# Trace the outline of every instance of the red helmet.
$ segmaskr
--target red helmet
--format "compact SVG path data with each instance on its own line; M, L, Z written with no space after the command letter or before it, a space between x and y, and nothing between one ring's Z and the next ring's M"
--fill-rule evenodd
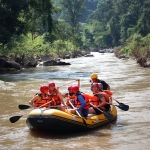
M72 86L69 86L68 89L69 91L72 90Z
M72 90L71 88L72 92L76 92L75 93L79 91L79 87L77 86L72 86Z
M91 87L98 87L98 83L95 83L95 82L91 84Z
M48 85L48 87L55 87L55 83L53 82L49 82Z
M47 92L49 88L47 87L49 86L43 85L39 87L41 88L40 89L41 93L45 93L46 90Z

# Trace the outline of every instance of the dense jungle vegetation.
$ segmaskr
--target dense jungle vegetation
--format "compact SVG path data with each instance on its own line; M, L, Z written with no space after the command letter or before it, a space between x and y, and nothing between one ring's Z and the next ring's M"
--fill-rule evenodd
M24 55L29 55L31 56L49 54L53 56L63 57L65 55L71 52L79 50L87 50L91 49L116 48L115 55L123 54L134 57L141 66L145 66L150 56L150 11L150 0L0 0L0 55L12 55L15 57L21 57Z

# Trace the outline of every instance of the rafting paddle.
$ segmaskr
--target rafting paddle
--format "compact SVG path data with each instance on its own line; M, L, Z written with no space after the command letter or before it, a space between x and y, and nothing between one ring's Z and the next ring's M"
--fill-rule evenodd
M21 111L22 110L32 108L31 106L22 104L19 104L18 107Z
M129 110L129 106L123 103L121 103L118 101L114 99L119 105L114 105L116 106L122 110L127 111Z
M13 123L17 122L21 117L27 114L28 113L18 116L14 116L9 118L10 122Z
M87 126L85 119L83 118L79 112L74 106L71 102L70 100L69 102L73 109L75 109L75 110L78 115L83 121L86 126Z
M21 117L27 115L25 114L29 114L27 113L22 115L10 117L9 119L11 123L14 123L18 121ZM51 103L53 100L50 101L44 104L37 108L40 108L47 104Z
M113 115L107 111L102 110L96 107L92 104L90 103L91 106L99 111L104 114L104 115L108 120L112 120L113 119Z

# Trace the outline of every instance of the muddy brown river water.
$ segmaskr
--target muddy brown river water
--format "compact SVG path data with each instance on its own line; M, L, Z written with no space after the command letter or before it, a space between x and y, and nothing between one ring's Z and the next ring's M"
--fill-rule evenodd
M94 57L83 57L63 60L63 61L72 63L70 66L62 66L42 67L25 70L20 74L10 74L0 75L0 103L1 101L0 110L0 150L68 150L72 149L103 150L150 150L150 68L142 68L132 60L124 60L116 58L112 53L101 54L96 52L93 52ZM26 115L20 118L20 120L13 124L9 122L10 117L23 114L30 112L30 109L24 110L18 110L18 104L28 104L28 101L32 98L33 94L39 91L39 86L48 83L48 81L54 81L58 87L72 81L72 84L77 84L75 79L81 79L81 91L86 92L90 92L90 85L89 78L92 72L98 73L99 77L109 83L110 87L114 94L113 98L130 106L129 111L123 111L118 108L118 117L116 121L95 130L87 132L70 134L64 134L41 132L36 132L30 131L26 125ZM67 92L67 85L61 87L60 90L62 93Z

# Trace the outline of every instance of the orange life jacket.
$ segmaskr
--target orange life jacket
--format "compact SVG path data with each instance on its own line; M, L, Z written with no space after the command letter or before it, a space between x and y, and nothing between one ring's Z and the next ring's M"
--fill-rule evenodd
M35 96L40 96L41 97L41 101L38 102L34 102L34 104L36 107L39 107L43 105L43 107L49 107L49 103L48 104L45 104L45 103L47 103L49 100L48 100L48 96L46 94L42 94L42 93L37 93L34 95L34 98ZM45 104L45 105L44 104Z
M109 97L109 103L112 103L112 98L113 92L112 92L109 90L105 90L102 92L105 92Z
M109 90L104 90L105 93L108 94L109 97L113 95L113 94L114 93Z
M89 99L87 95L85 94L81 94L83 97L86 103L85 107L82 109L88 109L90 106ZM77 96L75 96L76 106L78 109L81 105L80 101L79 101Z
M76 107L76 104L75 99L76 99L75 95L70 95L72 96L68 95L66 103L67 106L71 106L72 107L69 102L70 100L75 107Z
M56 88L54 91L50 91L49 89L49 93L48 98L50 100L54 100L49 104L52 106L60 105L61 103L61 101L58 95L58 91Z
M109 102L109 96L104 92L99 92L95 94L94 93L92 100L90 101L93 105L98 106L101 102L101 101L98 97L99 94L102 94L106 101L107 102ZM105 110L105 107L103 106L99 108L101 108L101 109Z

